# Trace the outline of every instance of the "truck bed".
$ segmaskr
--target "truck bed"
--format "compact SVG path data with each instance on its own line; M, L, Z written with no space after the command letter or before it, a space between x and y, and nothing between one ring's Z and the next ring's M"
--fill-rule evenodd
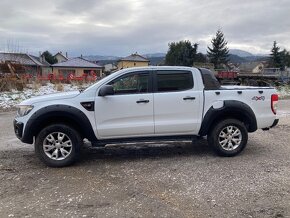
M275 114L271 111L271 95L277 93L273 87L262 87L240 86L221 86L221 88L217 90L205 90L204 93L205 102L204 103L204 112L208 111L212 106L218 108L224 106L224 101L237 101L242 102L249 106L252 110L256 116L257 124L257 128L266 128L272 125L275 118ZM205 114L202 115L205 116Z

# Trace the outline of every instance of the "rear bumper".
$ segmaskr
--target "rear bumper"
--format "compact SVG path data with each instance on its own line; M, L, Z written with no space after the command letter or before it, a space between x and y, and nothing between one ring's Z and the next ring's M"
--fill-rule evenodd
M261 129L265 131L269 130L269 129L274 127L278 124L279 120L280 119L275 119L273 123L270 127L264 128Z
M270 127L271 128L275 127L278 123L279 121L279 119L275 119L273 123Z

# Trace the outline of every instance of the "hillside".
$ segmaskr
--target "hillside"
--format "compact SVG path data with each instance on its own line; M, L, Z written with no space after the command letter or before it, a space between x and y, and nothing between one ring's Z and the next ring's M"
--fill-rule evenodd
M229 60L230 62L235 64L248 62L259 61L264 61L268 59L268 56L264 55L254 55L251 53L243 50L237 49L230 49L229 52ZM84 56L84 58L90 61L96 62L102 65L110 63L116 64L119 59L122 57L116 56L90 55L88 56ZM145 57L150 61L150 65L164 65L166 53L151 53L147 54L143 54L141 55Z
M251 53L243 50L237 49L229 49L229 54L238 56L244 58L242 57L246 57L255 56Z
M229 60L231 63L235 63L234 64L247 62L247 60L246 59L241 57L237 55L231 54L229 54Z

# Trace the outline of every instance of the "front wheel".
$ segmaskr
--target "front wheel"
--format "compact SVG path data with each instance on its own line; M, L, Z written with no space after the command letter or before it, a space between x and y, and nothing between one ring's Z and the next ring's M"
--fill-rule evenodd
M42 129L36 138L35 145L35 151L38 156L42 162L51 167L61 167L70 165L78 159L82 142L81 138L76 130L75 130L69 126L62 124L55 124L46 127Z
M223 156L234 156L240 153L245 147L247 143L248 137L248 132L244 124L238 120L234 119L227 119L222 121L213 127L209 135L208 136L208 141L209 145L213 147L214 150L218 155Z

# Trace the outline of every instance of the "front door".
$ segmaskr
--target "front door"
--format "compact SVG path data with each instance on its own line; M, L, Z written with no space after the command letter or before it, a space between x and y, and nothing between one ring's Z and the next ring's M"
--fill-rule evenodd
M105 97L96 96L95 105L96 109L95 110L96 123L98 135L100 139L113 138L124 138L142 136L150 136L154 134L153 105L153 95L151 91L152 85L150 73L146 71L139 71L121 76L108 83L108 85L113 85L115 95L103 96Z

